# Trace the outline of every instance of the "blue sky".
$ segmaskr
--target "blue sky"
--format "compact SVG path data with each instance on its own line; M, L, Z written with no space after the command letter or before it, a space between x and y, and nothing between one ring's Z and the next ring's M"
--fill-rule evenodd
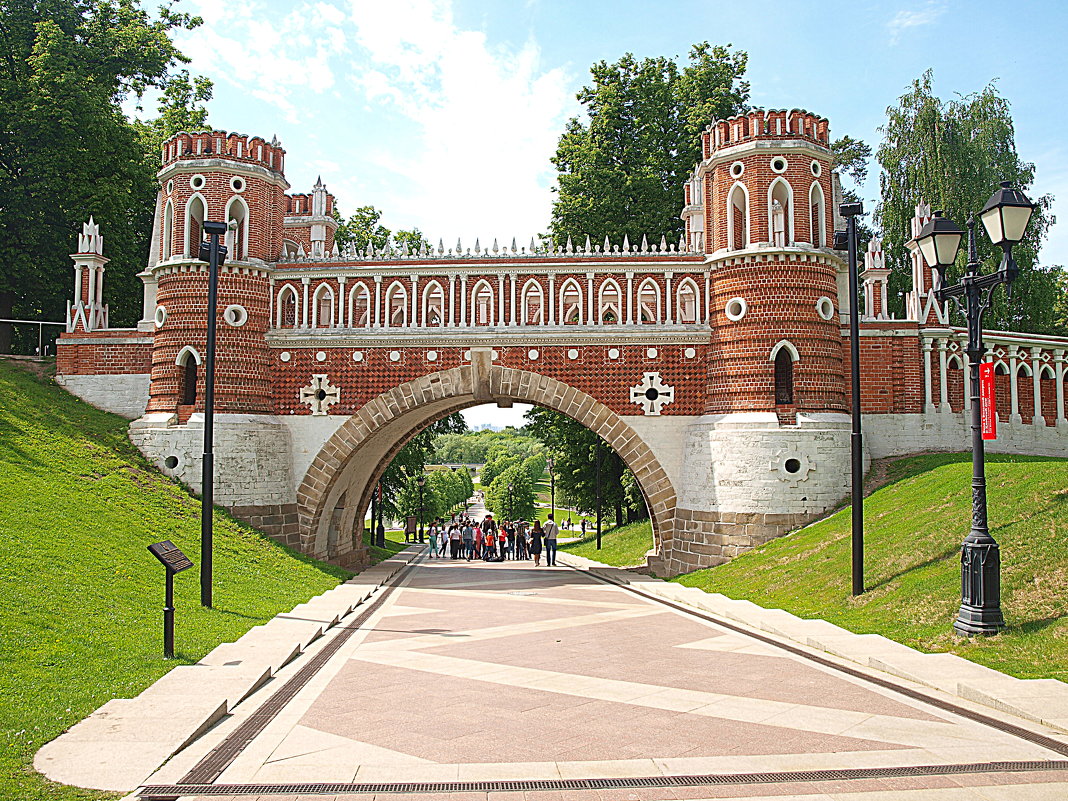
M180 49L193 59L190 69L215 81L215 98L208 107L214 127L281 139L287 150L287 176L296 191L307 191L320 173L344 213L368 203L384 211L384 223L393 228L419 227L432 241L526 242L547 226L553 173L549 159L566 120L581 111L575 98L594 60L615 60L628 50L639 56L684 56L693 42L730 43L747 53L753 106L804 108L829 118L833 136L848 134L877 146L886 110L927 67L934 70L936 92L944 98L979 90L993 79L1012 106L1020 155L1037 166L1032 195L1054 194L1054 212L1065 221L1055 226L1042 255L1044 262L1068 264L1068 112L1065 107L1067 10L1058 3L928 0L896 2L787 2L770 3L525 0L314 0L310 2L183 0L179 8L203 15L205 26L177 37ZM870 211L879 193L875 166L862 194Z

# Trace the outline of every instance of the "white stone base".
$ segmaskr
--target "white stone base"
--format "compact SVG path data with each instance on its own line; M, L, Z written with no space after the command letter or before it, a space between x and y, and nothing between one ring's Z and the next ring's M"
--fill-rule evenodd
M865 444L873 459L929 451L971 451L970 413L937 413L918 415L911 414L873 415L864 417L863 424ZM986 451L993 453L1006 453L1061 457L1068 457L1068 425L1033 425L999 420L997 426L998 438L986 441Z
M150 374L57 375L56 383L83 400L100 409L134 420L144 415L149 398Z

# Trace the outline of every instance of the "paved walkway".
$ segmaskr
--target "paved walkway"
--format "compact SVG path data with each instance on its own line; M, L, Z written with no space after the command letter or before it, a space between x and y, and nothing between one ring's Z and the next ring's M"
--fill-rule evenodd
M216 785L264 785L241 798L284 799L521 799L554 800L721 798L1001 800L1068 798L1068 770L976 772L943 766L995 761L1064 761L1065 757L1012 734L936 708L641 597L566 567L535 569L530 561L494 564L425 560L409 570L399 587L216 779ZM928 775L828 780L828 774L763 776L756 783L677 787L523 790L498 785L466 793L326 795L269 795L270 786L295 783L476 782L770 773L935 765ZM171 760L148 784L175 783L257 709L243 703L229 720ZM283 671L297 672L306 655Z

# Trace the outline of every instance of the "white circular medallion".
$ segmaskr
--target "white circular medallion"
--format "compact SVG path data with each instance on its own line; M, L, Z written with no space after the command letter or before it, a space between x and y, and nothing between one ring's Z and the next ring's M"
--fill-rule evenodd
M469 350L465 350L462 355L463 360L468 361L470 361L471 357L471 351Z
M747 303L745 299L741 297L736 297L729 300L725 306L725 313L729 320L734 321L738 321L742 319L747 312Z
M811 172L814 177L820 177L822 170L822 168L820 164L817 160L813 160L810 166Z
M353 361L358 363L363 361L364 355L362 351L357 350L353 352L352 357Z
M401 357L401 353L395 350L390 352L389 357L390 361L394 362L398 362Z
M658 349L651 347L646 349L646 357L649 359L656 359L658 356Z
M223 318L226 323L233 327L240 327L246 324L248 320L248 312L243 306L236 304L231 304L224 309Z
M438 360L438 355L437 351L431 350L426 353L426 359L431 362Z
M744 164L740 161L735 161L730 168L730 173L733 178L740 178L744 173Z
M687 347L684 351L685 358L690 359L694 358L696 355L696 350L692 347Z
M203 189L206 183L206 179L202 174L197 174L190 177L189 181L190 187L194 190L198 190Z
M323 351L318 351L315 356L315 357L318 362L322 362L326 360L327 354Z
M568 359L572 360L576 360L579 355L578 349L572 348L567 351L567 355Z
M166 307L162 305L158 305L155 311L154 318L155 326L157 329L162 327L166 322L168 314Z
M167 194L169 195L173 194L174 188L174 183L173 179L168 181L166 189Z
M616 348L610 348L608 351L608 355L609 359L614 360L618 359L620 355L620 351Z
M231 177L230 185L232 190L238 193L244 192L246 185L245 180L237 176Z
M770 167L772 171L778 174L785 173L788 168L788 163L786 159L781 156L776 156L771 159L770 163Z
M540 355L538 349L530 349L527 354L528 360L534 361L538 359Z
M282 362L287 363L291 360L291 353L284 351L280 353L279 357Z
M824 320L829 321L833 318L835 310L833 301L828 296L821 296L816 304L816 310L819 316Z

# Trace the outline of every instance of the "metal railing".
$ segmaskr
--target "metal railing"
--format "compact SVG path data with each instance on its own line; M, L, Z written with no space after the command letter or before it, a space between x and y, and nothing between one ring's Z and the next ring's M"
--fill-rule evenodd
M63 322L45 321L35 320L9 319L0 318L0 324L25 325L34 325L38 327L38 344L34 356L37 361L43 361L47 355L47 348L44 342L44 326L57 326L65 328L67 323Z

